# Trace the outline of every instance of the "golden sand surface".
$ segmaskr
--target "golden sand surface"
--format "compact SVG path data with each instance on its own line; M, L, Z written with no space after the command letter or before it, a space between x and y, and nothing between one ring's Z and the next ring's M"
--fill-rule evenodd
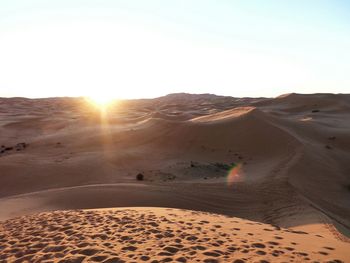
M102 262L106 263L131 262L238 262L347 262L349 245L339 240L331 242L322 236L300 231L294 231L265 224L238 218L194 211L164 208L120 208L112 209L61 211L25 216L5 221L0 224L1 234L0 241L1 251L0 262Z

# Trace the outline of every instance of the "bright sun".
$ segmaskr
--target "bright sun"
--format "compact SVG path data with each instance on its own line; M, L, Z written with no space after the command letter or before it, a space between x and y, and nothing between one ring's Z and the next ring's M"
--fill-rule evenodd
M116 99L110 96L109 96L102 94L100 95L96 95L85 97L86 100L90 103L96 107L100 109L105 109L116 101Z

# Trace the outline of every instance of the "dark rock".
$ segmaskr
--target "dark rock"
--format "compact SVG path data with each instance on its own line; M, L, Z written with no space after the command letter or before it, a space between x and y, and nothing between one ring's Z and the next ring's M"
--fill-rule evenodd
M144 179L144 175L141 173L140 173L136 175L136 179L139 181L143 181Z
M332 147L328 145L325 145L325 148L328 149L332 149Z
M316 113L321 111L317 109L316 109L311 111L313 112L311 113Z

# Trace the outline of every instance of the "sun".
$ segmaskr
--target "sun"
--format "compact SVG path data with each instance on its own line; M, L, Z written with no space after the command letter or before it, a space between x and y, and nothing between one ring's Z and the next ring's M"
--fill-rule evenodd
M101 110L106 110L106 109L117 101L117 99L113 97L107 95L101 94L100 95L96 94L97 95L88 96L84 99L97 108Z

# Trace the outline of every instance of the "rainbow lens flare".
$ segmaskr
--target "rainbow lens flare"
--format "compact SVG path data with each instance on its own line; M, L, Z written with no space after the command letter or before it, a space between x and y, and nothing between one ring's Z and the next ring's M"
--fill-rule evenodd
M242 164L238 163L239 164L234 164L230 170L227 176L227 182L228 186L234 185L232 184L240 179L242 171Z

